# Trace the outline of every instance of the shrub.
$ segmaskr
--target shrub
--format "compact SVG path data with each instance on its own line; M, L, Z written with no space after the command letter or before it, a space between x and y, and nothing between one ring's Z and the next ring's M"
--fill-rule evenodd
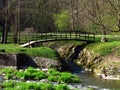
M30 67L29 66L26 70L26 72L31 72L32 73L37 72L36 68Z
M22 78L26 80L33 80L31 79L35 80L38 80L47 78L47 77L46 73L41 70L38 70L34 68L30 67L26 70L21 72L18 72L16 76L19 78Z
M63 72L62 74L61 72L61 75L58 80L60 82L71 83L72 81L71 82L72 76L72 74L67 72Z
M23 71L21 72L18 71L16 75L16 77L20 78L24 78L24 72Z
M12 89L15 85L15 82L11 81L7 81L9 82L3 82L3 87L5 88L12 87Z
M62 74L61 72L61 76L58 78L58 82L63 83L61 82L68 83L80 83L81 81L81 79L75 75L70 74L72 73L67 72L63 72Z
M60 75L60 72L56 70L50 69L49 71L48 69L48 74L51 75Z
M10 87L6 87L8 88L4 88L4 90L17 90L17 89Z
M12 68L5 68L1 70L0 73L9 74L15 74L17 72Z
M42 71L38 71L40 72L33 73L33 75L34 79L38 80L47 78L47 75Z
M13 75L11 74L6 74L6 79L13 79Z
M72 77L72 81L75 83L81 83L81 79L78 77L74 77L73 79Z
M52 84L46 83L42 83L44 84L40 84L41 88L40 90L54 90L54 88Z
M48 76L48 80L53 82L57 82L58 81L58 77L56 76Z
M55 90L70 90L68 86L65 84L60 84L55 86Z

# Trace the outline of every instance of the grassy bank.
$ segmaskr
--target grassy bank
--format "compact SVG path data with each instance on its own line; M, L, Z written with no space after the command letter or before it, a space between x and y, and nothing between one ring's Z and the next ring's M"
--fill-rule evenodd
M94 53L104 56L113 52L114 49L120 46L120 36L118 35L96 35L95 43L90 44L86 46L86 48L93 51ZM101 38L102 36L106 37L107 41L108 42L103 43L105 42L101 42ZM120 51L119 48L118 51Z
M81 79L79 77L68 72L61 72L54 70L49 70L46 72L39 69L34 69L36 68L29 67L28 69L24 70L15 70L10 68L1 70L0 73L5 75L2 77L6 80L1 84L0 85L1 89L8 90L70 90L68 86L67 85L67 84L72 83L81 83ZM39 81L41 80L46 80L43 82ZM56 84L53 84L53 82L56 82ZM29 82L26 81L30 80L29 81Z
M104 37L102 36L106 37L107 41L109 42L116 41L120 41L120 35L96 35L95 38L95 42L100 42L101 41L101 37Z
M99 42L90 44L86 46L86 48L93 51L94 53L104 56L108 54L112 53L115 48L120 46L120 41L113 41L111 42L104 42L106 43Z
M42 47L30 48L22 48L18 45L12 44L0 44L0 53L25 53L31 56L38 57L43 57L55 59L58 59L58 53L54 50L50 48L46 47Z

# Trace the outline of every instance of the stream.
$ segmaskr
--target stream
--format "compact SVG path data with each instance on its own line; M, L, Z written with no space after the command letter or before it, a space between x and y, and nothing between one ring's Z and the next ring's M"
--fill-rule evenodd
M98 90L120 90L120 81L116 80L107 80L103 79L98 76L95 75L90 72L83 72L79 74L78 74L82 80L82 84L86 86L92 87L97 89Z
M81 67L75 63L69 61L69 62L66 63L70 66L70 67L73 73L78 75L82 80L82 85L86 86L87 87L95 88L95 90L120 90L120 80L108 80L104 79L99 76L96 75L91 72L87 72L81 69Z

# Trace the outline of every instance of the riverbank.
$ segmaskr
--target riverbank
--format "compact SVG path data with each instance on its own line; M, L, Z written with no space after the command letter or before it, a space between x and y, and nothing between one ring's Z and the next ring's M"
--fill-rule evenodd
M63 60L75 62L79 65L85 70L87 71L91 71L97 75L98 75L103 78L106 79L119 80L120 76L120 68L119 64L120 64L119 58L120 54L120 50L119 45L120 47L120 42L118 41L113 41L109 42L99 42L88 44L81 42L74 42L62 43L64 44L60 43L59 44L54 42L50 43L43 44L46 46L53 48L58 52L60 56ZM68 63L68 67L70 66ZM52 47L53 46L55 47Z
M2 54L6 54L14 53L12 54L19 53L26 53L27 55L31 55L32 58L36 58L39 61L41 61L40 57L41 59L42 57L42 62L44 62L44 64L42 63L39 64L40 69L41 68L45 68L43 67L48 64L46 63L49 62L55 61L59 61L59 60L61 61L57 63L63 65L58 68L62 68L61 67L72 72L77 68L78 68L75 64L71 64L71 62L73 62L77 64L81 67L79 67L79 71L81 71L81 68L82 66L83 70L90 71L96 74L97 75L99 75L99 77L104 79L119 80L120 75L119 70L120 72L120 68L119 64L120 64L119 58L120 54L119 55L120 50L119 45L120 47L120 42L118 41L108 42L104 42L106 43L98 42L89 44L83 43L85 42L72 41L68 42L64 41L65 42L55 42L43 43L43 45L44 47L24 48L19 47L19 45L14 45L12 44L11 46L7 45L1 45L0 52ZM85 88L89 88L89 86L80 84L80 86L78 85L79 86L73 85L69 87ZM48 65L56 69L53 65L55 64L53 63L52 65ZM45 61L45 57L49 58L46 60ZM71 69L71 65L75 65L72 67ZM39 55L38 57L36 56ZM48 62L47 60L49 60ZM93 88L95 88L94 86Z
M0 84L0 88L6 90L31 90L29 89L38 90L78 90L80 89L85 90L92 90L90 89L94 90L93 87L87 86L85 86L81 84L81 80L77 75L73 74L72 74L69 72L60 72L56 70L50 69L43 69L28 67L30 68L28 68L24 70L22 69L18 70L11 68L7 68L0 70L0 72L1 78L2 78L0 82L3 82L1 83Z

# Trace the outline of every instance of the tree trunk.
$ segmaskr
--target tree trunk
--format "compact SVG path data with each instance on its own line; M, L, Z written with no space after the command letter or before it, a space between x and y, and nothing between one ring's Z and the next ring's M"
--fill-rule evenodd
M18 34L17 25L15 24L12 25L13 35L13 43L17 44L18 40Z
M7 43L7 39L8 27L8 7L5 13L6 15L7 16L3 19L5 20L2 20L2 28L3 26L2 33L1 42L2 44L6 44ZM3 6L6 7L7 5L7 0L4 0L3 2Z
M1 42L2 44L6 44L7 42L7 33L8 31L6 25L3 25L2 33Z
M107 34L105 29L102 29L102 35L107 35Z

